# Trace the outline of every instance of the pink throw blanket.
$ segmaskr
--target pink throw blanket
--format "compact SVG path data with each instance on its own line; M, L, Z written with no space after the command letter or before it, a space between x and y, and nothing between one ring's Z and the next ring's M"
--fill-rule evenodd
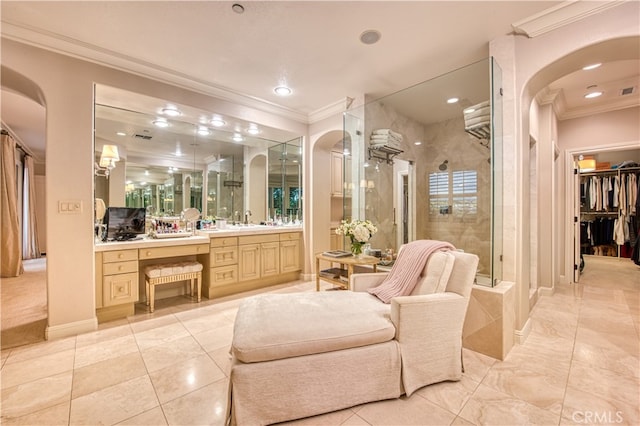
M405 245L399 254L389 274L379 286L368 289L368 292L376 296L385 303L389 303L393 297L409 295L414 289L430 255L436 251L455 250L454 246L447 242L432 240L416 240Z

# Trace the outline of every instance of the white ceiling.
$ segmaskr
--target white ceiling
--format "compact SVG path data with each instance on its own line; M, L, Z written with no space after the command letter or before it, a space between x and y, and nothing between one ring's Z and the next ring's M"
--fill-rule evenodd
M232 1L200 1L132 2L98 1L70 2L1 1L2 36L154 77L247 104L259 101L290 117L309 122L322 110L350 98L365 94L373 98L381 97L488 57L490 40L513 31L512 25L550 8L569 2L541 1L241 1L246 11L240 15L232 11ZM38 137L15 130L34 127L43 128L41 110L30 114L24 104L2 90L2 119L40 156L44 159L44 132ZM609 84L624 78L637 87L638 61L603 68L597 84ZM573 108L585 82L568 78L558 82L552 89L563 90L567 108ZM380 31L383 37L375 45L364 45L359 40L360 33L371 28ZM272 89L283 82L295 91L287 98L277 97ZM9 112L10 107L22 103L19 111Z

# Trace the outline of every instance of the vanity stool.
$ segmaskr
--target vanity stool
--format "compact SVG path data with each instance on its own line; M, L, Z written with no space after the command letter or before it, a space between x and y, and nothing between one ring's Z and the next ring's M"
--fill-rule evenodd
M150 306L150 312L154 312L155 290L155 286L157 285L181 281L190 280L190 296L194 297L194 281L197 281L197 301L201 302L202 271L203 267L201 263L194 261L181 262L166 264L160 264L148 266L144 268L145 275L146 293L146 304Z

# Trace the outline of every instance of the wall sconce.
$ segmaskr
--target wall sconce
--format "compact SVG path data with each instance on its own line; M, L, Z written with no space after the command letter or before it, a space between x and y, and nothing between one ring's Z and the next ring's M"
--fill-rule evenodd
M110 171L116 167L116 162L120 160L118 149L117 145L104 145L102 151L99 162L95 168L95 174L99 176L104 176L108 178Z

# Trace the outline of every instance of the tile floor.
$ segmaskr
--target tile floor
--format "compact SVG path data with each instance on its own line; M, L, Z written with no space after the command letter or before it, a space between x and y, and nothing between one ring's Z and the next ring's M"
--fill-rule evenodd
M639 364L640 268L627 260L588 257L581 284L560 287L553 296L540 298L531 315L531 332L526 342L514 348L503 362L468 350L464 351L466 372L461 382L448 382L425 387L410 397L366 404L316 417L289 422L294 425L480 425L640 424L638 405L640 381ZM43 425L94 424L147 425L191 425L224 424L229 360L228 352L235 314L240 298L203 302L199 306L178 298L159 302L156 312L102 325L99 331L70 338L1 351L1 424ZM314 283L299 282L268 289L276 292L313 291Z

